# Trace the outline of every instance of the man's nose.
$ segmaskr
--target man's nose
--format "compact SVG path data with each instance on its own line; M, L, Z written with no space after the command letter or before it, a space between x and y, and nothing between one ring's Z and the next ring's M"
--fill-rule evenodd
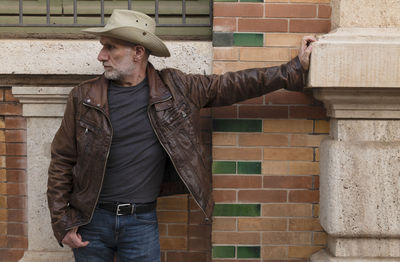
M105 52L104 48L102 48L98 55L97 59L101 62L107 61L108 60L108 56L106 50Z

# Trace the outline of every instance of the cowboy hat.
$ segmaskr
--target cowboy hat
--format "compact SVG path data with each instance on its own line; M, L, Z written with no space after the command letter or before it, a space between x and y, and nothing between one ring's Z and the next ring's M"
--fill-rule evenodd
M124 10L114 9L105 27L97 28L88 28L81 31L99 36L104 36L114 38L141 45L150 51L151 55L162 57L169 57L170 53L163 41L155 35L155 31L156 25L154 20L150 17L142 13L130 10Z

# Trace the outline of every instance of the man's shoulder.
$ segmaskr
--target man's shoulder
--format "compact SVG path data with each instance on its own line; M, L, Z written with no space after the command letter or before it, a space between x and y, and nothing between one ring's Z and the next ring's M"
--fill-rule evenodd
M81 93L86 93L88 89L89 89L93 86L99 83L101 76L97 76L97 77L92 78L84 81L75 86L71 91L71 94L74 95L83 94Z

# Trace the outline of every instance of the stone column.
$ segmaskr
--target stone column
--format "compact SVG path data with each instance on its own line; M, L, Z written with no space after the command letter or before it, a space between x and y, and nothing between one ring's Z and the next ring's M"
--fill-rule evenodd
M310 72L309 85L313 90L315 97L323 102L331 119L330 138L323 141L320 150L321 154L320 221L322 226L328 234L328 248L311 256L311 262L327 262L358 261L362 262L391 261L400 261L400 27L400 0L331 0L333 9L332 22L335 31L322 37L313 50Z
M50 145L54 135L60 125L64 110L65 102L71 87L61 87L15 86L12 90L14 97L18 98L23 105L23 115L27 120L27 153L28 157L27 166L28 174L27 178L28 210L28 249L20 261L27 262L35 261L48 262L58 261L62 262L73 261L73 256L70 248L61 248L54 239L50 224L50 217L47 205L46 191L47 179L47 170L50 160Z

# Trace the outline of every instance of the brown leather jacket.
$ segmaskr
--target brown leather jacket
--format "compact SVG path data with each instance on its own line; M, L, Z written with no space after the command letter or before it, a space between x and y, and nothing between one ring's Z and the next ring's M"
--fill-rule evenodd
M153 128L161 144L169 156L165 170L164 179L160 195L184 193L187 188L207 217L211 217L213 208L212 191L211 156L205 154L205 148L201 140L199 124L199 113L201 108L228 105L282 88L298 91L303 89L303 71L297 57L288 63L278 67L245 70L221 75L188 75L174 69L167 69L157 72L150 63L146 69L150 92L148 115ZM83 83L73 89L69 95L63 120L51 146L51 161L48 172L48 201L54 233L60 244L69 229L89 223L92 217L101 190L113 133L108 111L107 96L108 81L102 76Z

